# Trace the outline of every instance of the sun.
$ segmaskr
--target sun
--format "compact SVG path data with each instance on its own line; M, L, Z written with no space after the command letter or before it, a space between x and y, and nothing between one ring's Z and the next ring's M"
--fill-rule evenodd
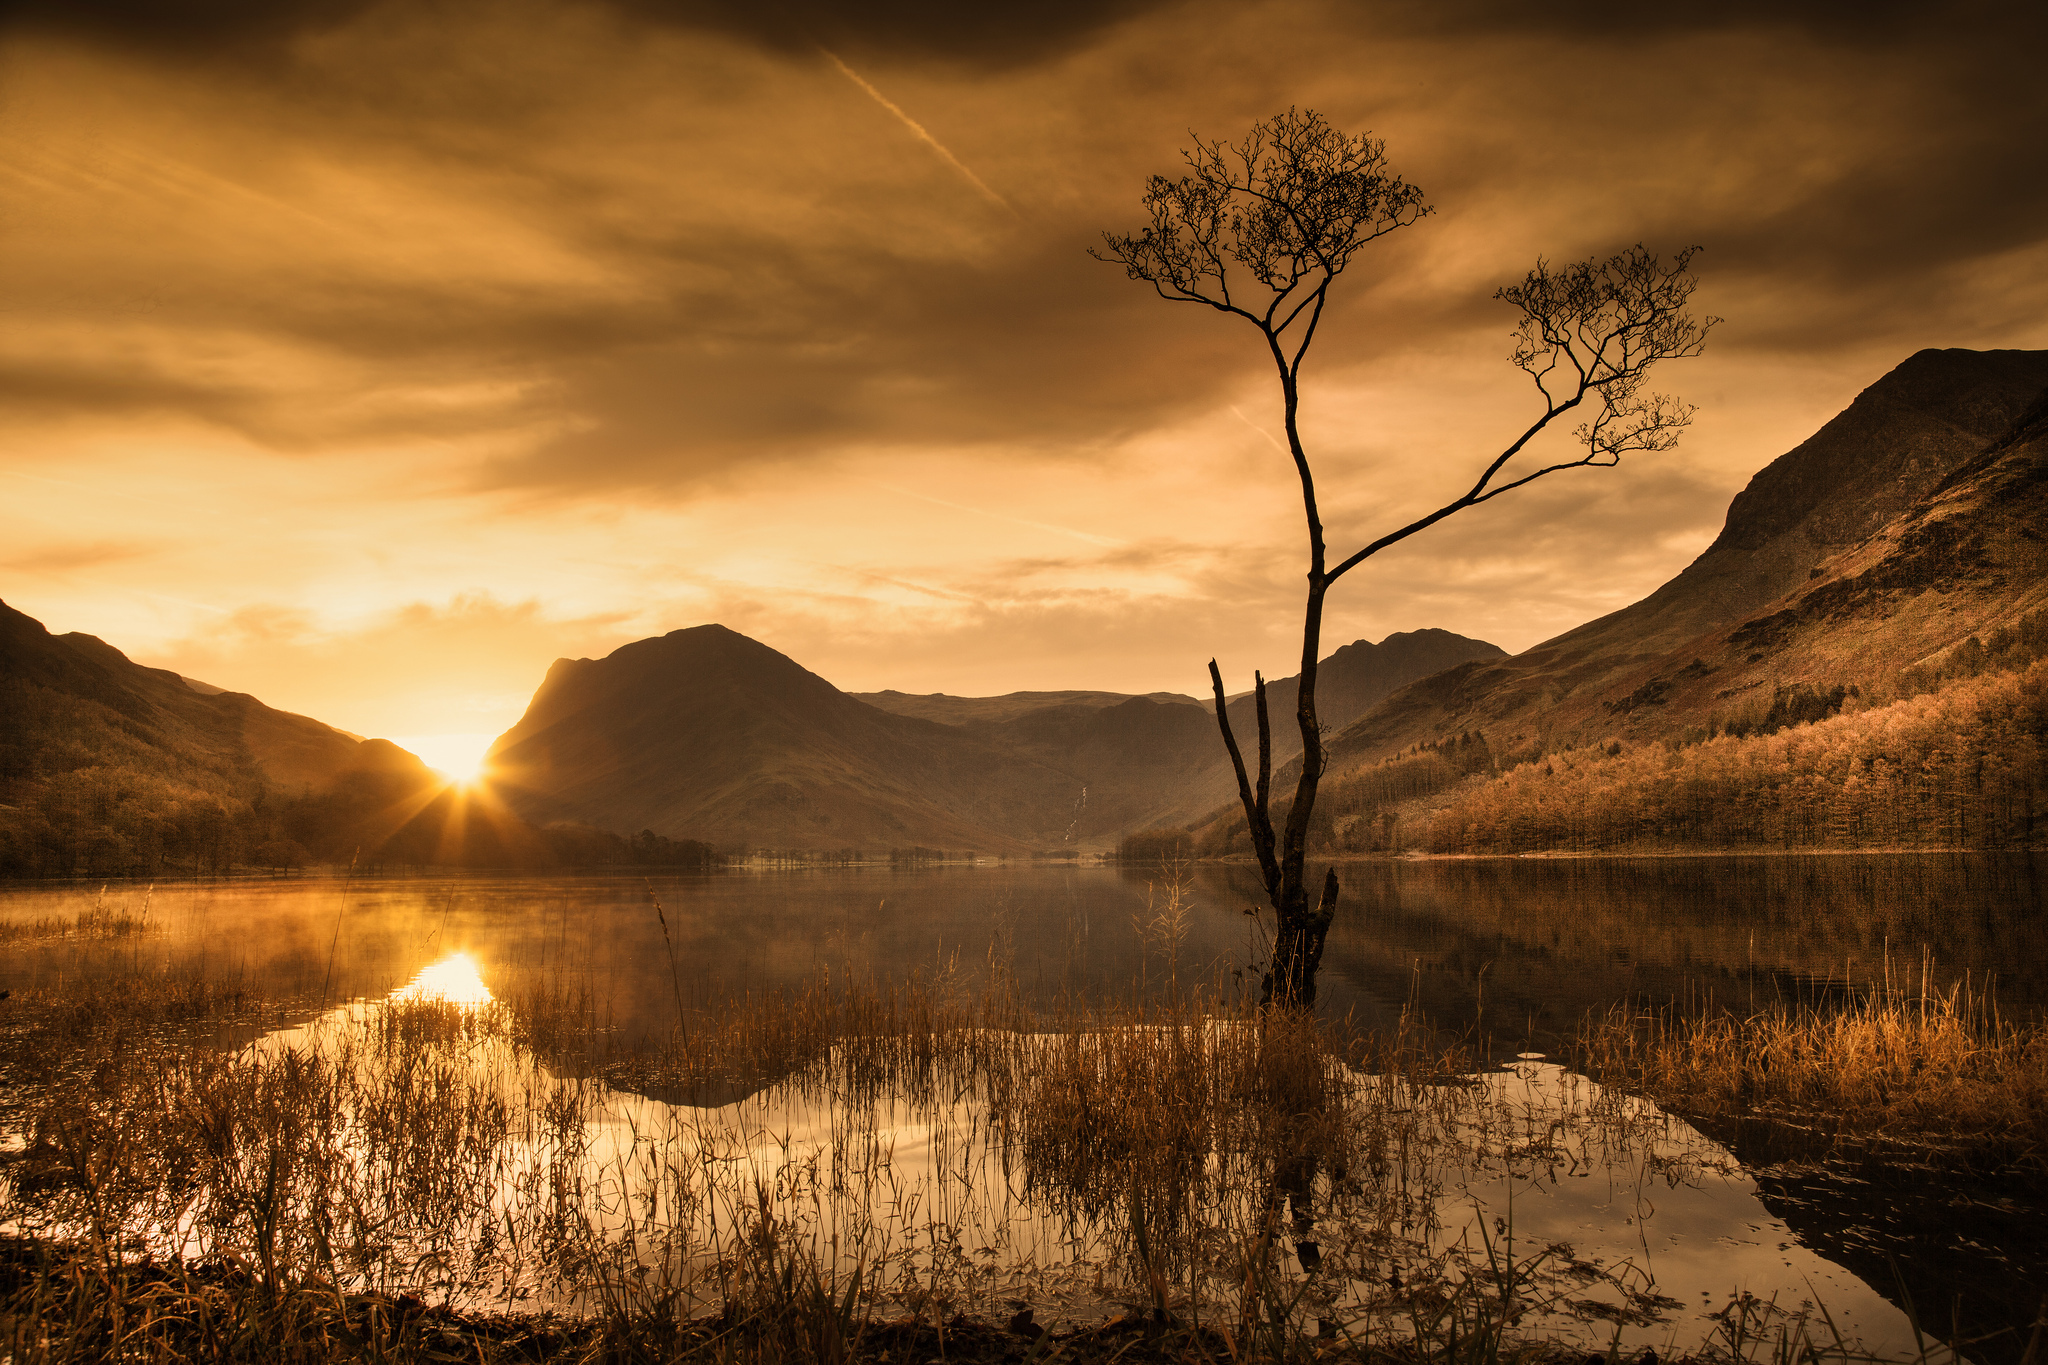
M392 742L416 755L428 766L458 785L472 785L481 779L484 759L496 736L488 733L455 733L448 734L393 737Z

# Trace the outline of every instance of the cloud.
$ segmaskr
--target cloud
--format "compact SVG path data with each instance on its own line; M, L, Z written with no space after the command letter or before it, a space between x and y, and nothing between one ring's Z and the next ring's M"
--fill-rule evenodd
M1165 306L1082 253L1099 227L1128 225L1144 172L1170 168L1188 127L1230 135L1297 83L1344 123L1374 122L1445 213L1360 263L1317 347L1320 373L1504 325L1488 294L1534 258L1700 241L1726 347L1969 344L1989 326L2025 327L2026 301L1990 315L1972 273L2044 243L2048 189L2019 173L2042 131L2038 82L1986 82L1973 75L1999 29L1968 41L1905 13L1850 41L1825 6L1787 25L1742 5L1705 8L1679 28L1591 5L1568 10L1571 38L1531 31L1506 7L1475 6L1455 36L1404 7L1068 8L1048 22L1063 38L975 83L892 58L889 94L1023 217L1004 215L811 49L773 38L808 9L753 27L712 6L636 7L606 23L592 7L527 2L494 10L307 7L288 82L263 72L194 86L171 65L73 55L21 107L85 107L26 141L16 167L46 185L19 219L38 282L14 301L18 352L0 359L0 387L52 411L189 414L285 452L490 434L473 487L673 493L890 446L1068 452L1082 460L1260 372L1257 339L1228 320ZM870 16L877 35L918 27L927 12L911 5ZM947 28L1001 45L1007 19ZM259 11L223 6L207 23L258 26ZM147 26L154 10L108 7L106 23Z
M711 618L758 635L832 678L903 687L1156 686L1209 656L1283 672L1299 608L1299 503L1281 459L1271 363L1239 321L1165 303L1084 253L1101 229L1134 227L1145 176L1172 172L1190 133L1227 137L1293 103L1378 134L1442 212L1377 246L1343 282L1305 371L1303 416L1334 540L1354 545L1451 495L1527 416L1525 384L1503 361L1510 315L1490 295L1534 262L1701 242L1699 307L1728 317L1705 358L1656 378L1703 409L1679 457L1534 490L1409 542L1340 589L1333 639L1439 624L1517 647L1621 604L1683 565L1746 477L1919 347L2048 345L2048 190L2030 171L2045 135L2036 7L1515 5L1193 1L970 8L544 1L163 5L33 2L3 39L0 385L11 464L74 481L0 527L39 572L95 582L36 593L95 625L86 593L128 594L124 630L181 595L223 622L162 627L175 667L364 730L478 729L466 716L519 707L548 659ZM1004 212L819 53L825 44L1016 212ZM150 556L63 564L63 546L112 548L125 525ZM109 525L110 490L141 510Z
M827 43L866 51L909 52L987 69L1043 60L1122 19L1158 8L1162 0L1043 0L1031 5L962 6L937 0L872 0L855 8L819 0L610 0L602 6L636 22L664 28L725 34L778 50L797 50ZM136 49L199 56L221 51L271 54L294 39L330 31L369 14L390 0L11 0L8 18L21 28L70 34Z
M153 552L154 546L125 541L93 540L61 542L34 549L18 551L0 559L0 571L31 576L68 574L78 570L123 563L147 557Z
M554 618L536 601L505 603L485 593L472 593L438 604L415 601L353 623L331 623L304 607L263 603L247 606L187 637L137 655L138 662L179 672L364 735L500 732L517 719L550 660L606 652L636 637L619 615L602 614L570 619Z

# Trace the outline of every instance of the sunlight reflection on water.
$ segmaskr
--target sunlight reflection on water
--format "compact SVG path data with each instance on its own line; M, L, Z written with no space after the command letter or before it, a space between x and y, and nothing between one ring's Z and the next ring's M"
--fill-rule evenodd
M1470 1272L1500 1251L1532 1260L1531 1284L1542 1301L1523 1325L1588 1348L1689 1347L1728 1329L1730 1302L1748 1294L1759 1326L1822 1304L1835 1327L1871 1352L1906 1359L1918 1353L1909 1319L1856 1275L1809 1249L1760 1203L1755 1183L1725 1148L1643 1098L1618 1095L1531 1053L1504 1068L1472 1076L1457 1118L1420 1124L1406 1179L1436 1191L1418 1220L1395 1226L1348 1221L1336 1200L1320 1209L1312 1232L1326 1265L1353 1269L1324 1279L1316 1298L1332 1312L1361 1306L1387 1274L1443 1256ZM1058 1208L1028 1191L997 1140L984 1096L918 1103L888 1094L848 1108L795 1083L775 1084L728 1105L676 1104L557 1073L503 1039L487 1036L464 1045L461 1064L529 1113L573 1092L581 1097L582 1135L572 1141L576 1180L606 1194L588 1206L596 1231L634 1243L633 1256L702 1270L714 1262L717 1226L762 1206L829 1258L870 1258L879 1247L932 1275L935 1226L950 1228L950 1255L984 1267L990 1292L1037 1299L1050 1318L1091 1319L1119 1300L1099 1270L1112 1256L1106 1230L1070 1205ZM477 1008L494 1002L475 959L461 951L436 960L382 1002L358 1002L256 1045L324 1050L385 1005L436 1001ZM561 1150L514 1136L501 1163L495 1217L501 1220L548 1167L559 1182ZM517 1297L577 1309L582 1296L475 1284L463 1298ZM634 1235L657 1207L685 1233L664 1251ZM1288 1252L1283 1268L1298 1275L1301 1263ZM721 1195L703 1173L719 1169Z
M477 1007L492 1003L495 997L483 980L477 963L468 952L455 952L423 968L408 984L394 992L389 998L398 1002L433 1001L468 1007Z

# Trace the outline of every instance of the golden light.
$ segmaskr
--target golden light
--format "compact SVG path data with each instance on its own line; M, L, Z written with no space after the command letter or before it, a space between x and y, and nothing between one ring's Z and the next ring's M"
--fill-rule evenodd
M404 987L393 994L392 999L403 1001L436 1001L469 1007L487 1005L494 998L482 979L476 961L467 952L455 952L425 967Z
M481 779L484 757L497 736L489 733L454 733L448 734L393 737L392 742L416 755L428 766L458 785L470 785Z

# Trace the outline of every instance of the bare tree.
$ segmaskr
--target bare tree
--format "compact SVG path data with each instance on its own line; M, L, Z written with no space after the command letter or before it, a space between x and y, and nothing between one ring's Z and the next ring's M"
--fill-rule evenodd
M1255 326L1279 375L1287 444L1300 483L1308 533L1309 562L1296 719L1303 746L1300 776L1281 831L1274 829L1271 806L1271 740L1263 677L1254 673L1259 749L1255 784L1231 728L1219 667L1209 663L1217 715L1277 927L1265 998L1308 1006L1339 887L1332 868L1312 910L1304 873L1306 836L1319 782L1328 761L1316 709L1316 678L1325 597L1335 581L1370 557L1456 513L1563 470L1614 466L1624 454L1670 450L1694 409L1643 387L1648 370L1660 360L1697 355L1717 318L1694 319L1684 309L1696 282L1687 268L1698 248L1683 249L1668 266L1642 247L1556 269L1541 259L1523 281L1494 295L1520 312L1511 361L1534 381L1542 411L1503 450L1487 459L1464 494L1330 565L1312 471L1297 428L1301 371L1335 281L1364 246L1431 213L1421 191L1390 169L1383 141L1334 129L1312 110L1288 110L1233 143L1195 141L1181 177L1152 176L1142 200L1152 222L1136 235L1104 234L1107 250L1095 252L1171 301L1202 304ZM1570 452L1535 458L1530 444L1574 410L1583 415Z

